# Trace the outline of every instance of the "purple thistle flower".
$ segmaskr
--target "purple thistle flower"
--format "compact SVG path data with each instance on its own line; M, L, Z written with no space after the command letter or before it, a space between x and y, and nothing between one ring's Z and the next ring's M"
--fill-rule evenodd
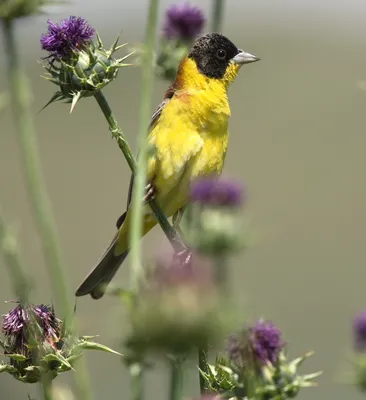
M89 43L95 34L95 30L89 26L87 22L82 17L71 16L67 19L64 19L60 24L56 24L49 20L47 21L48 27L48 33L42 34L40 40L42 49L48 51L53 58L58 59L69 56L72 51L81 49Z
M191 199L205 205L220 206L238 206L242 203L243 199L242 192L242 188L237 184L233 182L226 180L220 180L213 178L205 178L207 179L202 179L194 183L191 188Z
M366 350L366 311L363 311L356 316L354 320L353 327L354 331L355 349L358 351L365 352Z
M262 364L269 362L273 364L277 362L279 354L284 347L285 344L282 339L280 330L275 325L268 321L259 320L255 325L238 333L230 335L227 342L227 354L231 361L242 367L256 361Z
M3 323L2 332L8 336L15 335L19 334L23 330L26 323L27 317L25 309L18 305L18 306L5 315L3 317Z
M9 344L11 353L28 354L27 347L28 336L30 331L31 324L35 322L37 323L41 331L42 337L37 337L40 332L36 329L31 333L36 336L36 341L46 341L54 347L56 347L55 343L59 340L61 329L61 321L57 319L52 308L45 305L37 305L39 306L30 305L25 308L20 303L15 308L5 315L3 317L3 324L2 331L7 339ZM33 316L34 320L32 320L32 312Z
M168 39L177 39L186 41L190 41L196 38L202 31L205 21L205 17L202 10L198 7L192 5L187 2L172 5L166 12L165 22L163 30L164 36Z
M254 326L249 329L249 336L252 348L255 355L258 360L263 363L271 362L273 364L277 363L278 356L285 344L281 337L281 332L273 323L269 321L259 320Z

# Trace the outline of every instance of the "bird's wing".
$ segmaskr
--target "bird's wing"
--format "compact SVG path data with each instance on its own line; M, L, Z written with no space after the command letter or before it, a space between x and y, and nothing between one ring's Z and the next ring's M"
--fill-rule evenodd
M166 94L164 99L159 105L156 110L153 114L150 120L149 127L149 131L151 131L156 125L159 120L159 119L164 108L169 102L174 95L174 91L173 90L169 90ZM131 176L130 180L127 201L127 210L129 207L132 199L132 195L134 180L134 176L132 173ZM125 219L127 211L119 217L116 223L117 228L119 229Z

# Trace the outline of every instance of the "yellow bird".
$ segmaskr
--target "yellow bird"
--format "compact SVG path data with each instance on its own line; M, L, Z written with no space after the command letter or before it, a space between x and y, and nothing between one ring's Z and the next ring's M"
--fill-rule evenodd
M228 39L219 33L211 33L198 38L187 56L181 62L174 82L167 91L164 99L151 119L148 140L156 150L148 161L147 180L153 190L157 202L168 218L186 206L189 200L189 183L194 179L211 175L219 175L222 171L228 144L228 123L230 112L227 90L230 83L234 81L241 66L260 60L255 56L239 49ZM117 222L118 231L99 262L76 291L76 297L90 294L93 299L100 299L104 294L107 286L128 254L129 233L131 216L131 206ZM144 209L143 235L148 232L158 223L147 204ZM128 205L131 197L133 179L131 181Z

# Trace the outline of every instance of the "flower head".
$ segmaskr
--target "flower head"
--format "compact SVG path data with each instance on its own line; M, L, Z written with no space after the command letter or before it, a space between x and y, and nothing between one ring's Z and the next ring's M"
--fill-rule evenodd
M357 351L366 351L366 311L364 311L360 313L355 317L353 325L354 333L355 347Z
M242 366L252 362L253 360L262 364L270 363L275 364L277 361L280 353L283 349L285 344L282 339L280 330L273 324L269 321L259 320L255 325L238 333L230 335L228 339L227 352L230 359L237 365Z
M114 42L110 49L105 48L98 34L88 24L83 18L72 16L57 25L48 19L48 32L42 35L40 40L42 49L49 52L48 61L42 65L48 73L43 77L56 85L60 88L43 108L56 101L64 100L71 104L71 112L80 98L93 96L104 87L117 78L119 69L130 64L123 63L130 54L118 59L114 58L116 52L125 45L118 45L119 36ZM96 40L92 40L95 34Z
M193 201L196 201L204 205L219 206L237 206L241 204L243 200L242 189L238 184L228 180L220 180L213 178L200 179L192 185L191 192L191 197Z
M23 305L19 303L16 307L3 316L3 324L2 331L4 336L0 343L3 353L9 362L0 362L0 372L7 372L20 381L28 383L40 382L43 373L50 373L49 378L53 379L60 373L70 370L74 361L80 357L84 349L93 349L120 354L91 340L92 336L79 338L71 336L71 332L64 327L64 322L56 318L53 308L42 304L37 306L31 304Z
M269 321L259 320L254 326L249 329L251 346L257 359L263 363L272 362L270 363L275 364L278 358L278 356L285 344L281 337L281 332L273 323Z
M47 21L48 27L48 32L42 35L40 40L42 49L48 51L53 58L60 59L69 55L71 51L83 49L92 39L94 37L95 31L82 17L71 16L67 19L64 19L60 24L56 24L49 20Z
M8 342L8 352L28 356L28 347L29 335L32 334L37 342L46 342L55 347L59 339L61 331L61 321L57 319L52 308L45 305L39 305L37 306L31 305L24 307L19 303L14 309L10 310L7 314L3 316L3 325L2 330ZM38 324L39 330L35 329L31 332L31 327L34 327L34 323Z
M185 41L190 41L196 38L202 31L205 21L205 17L202 10L198 7L192 5L187 2L178 4L174 4L167 10L165 22L163 30L164 36L168 39L177 39Z

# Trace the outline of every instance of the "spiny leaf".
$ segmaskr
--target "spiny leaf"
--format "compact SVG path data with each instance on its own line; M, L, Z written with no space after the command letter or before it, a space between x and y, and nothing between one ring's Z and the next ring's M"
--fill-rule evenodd
M77 347L87 350L97 350L106 352L114 354L121 356L123 356L122 354L116 351L115 351L104 345L94 342L85 341L78 344Z
M111 58L113 54L116 50L118 43L118 42L120 38L120 34L116 39L114 43L112 45L110 49L110 50L107 51L108 55L108 59L112 59Z
M42 111L51 104L55 102L60 101L66 98L65 97L61 92L56 92L52 97L46 104L38 113L40 113Z
M63 357L60 353L56 353L52 354L47 354L44 358L43 356L43 360L47 362L52 361L58 361L63 365L69 369L73 369L72 365L69 363L67 359Z
M5 354L3 355L9 358L17 361L21 361L23 362L27 360L28 358L25 356L21 354Z
M5 372L11 373L15 373L16 371L16 369L12 366L7 364L4 364L0 365L0 373Z

